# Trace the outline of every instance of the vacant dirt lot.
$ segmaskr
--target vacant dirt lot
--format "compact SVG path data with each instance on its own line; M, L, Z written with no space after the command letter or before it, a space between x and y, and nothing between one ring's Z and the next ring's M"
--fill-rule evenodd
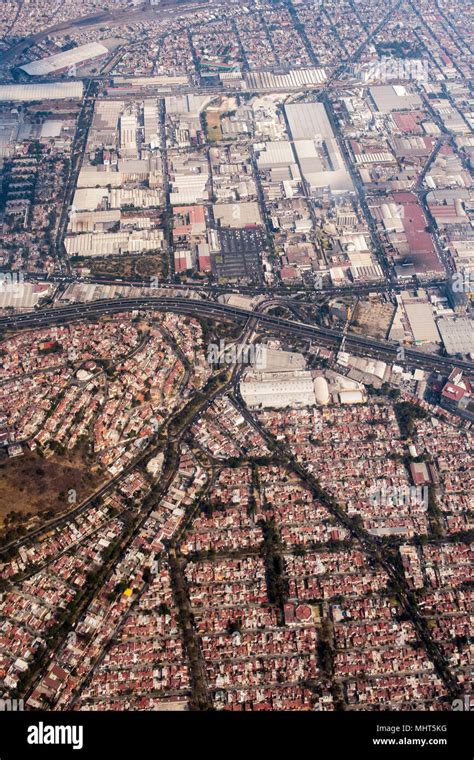
M61 511L72 506L68 501L68 490L76 489L77 504L99 485L100 478L89 470L82 451L70 454L58 455L45 459L34 453L29 452L20 457L10 459L5 452L0 452L0 527L4 522L5 515L12 511L36 513L45 510Z
M219 112L209 110L206 113L207 135L210 142L222 140L223 136L221 128L221 120Z

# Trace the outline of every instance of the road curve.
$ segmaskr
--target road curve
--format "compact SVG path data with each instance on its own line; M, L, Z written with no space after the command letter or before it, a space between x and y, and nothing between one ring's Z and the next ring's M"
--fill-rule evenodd
M131 310L152 309L175 312L197 317L205 317L239 322L254 317L262 327L300 338L318 341L326 345L339 346L343 336L341 331L287 319L197 298L173 297L143 297L137 298L102 300L89 303L73 304L51 309L23 314L16 314L0 318L0 329L14 330L40 327L52 324L102 316ZM468 361L434 355L405 347L404 366L449 374L454 367L462 369L470 378L474 378L474 363ZM397 360L398 345L369 337L346 333L346 348L356 353L373 353L392 362Z

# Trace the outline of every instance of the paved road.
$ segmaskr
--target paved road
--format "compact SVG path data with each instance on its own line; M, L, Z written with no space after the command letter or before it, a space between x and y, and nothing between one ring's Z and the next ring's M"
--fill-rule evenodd
M28 273L24 275L26 281L57 282L66 285L76 283L107 285L114 285L122 287L131 286L146 288L157 288L218 294L228 294L233 293L247 295L269 294L273 296L316 295L326 293L332 296L381 292L400 292L410 288L427 287L444 287L447 283L444 277L424 279L419 281L412 278L398 282L367 282L337 287L329 285L313 288L306 287L300 284L270 287L266 286L244 285L223 285L200 283L189 283L183 284L165 280L160 281L158 285L152 285L149 279L141 280L129 280L104 276L94 276L83 279L75 275L68 276L59 274L46 277L44 273Z
M196 298L170 297L143 297L141 298L104 300L88 303L75 304L58 308L0 318L0 329L16 329L40 327L46 325L102 316L130 310L151 309L170 311L196 317L205 317L239 322L254 317L262 327L303 339L313 340L324 345L340 346L342 331L304 323L240 308ZM406 347L404 365L411 368L420 368L431 372L435 371L447 375L455 366L463 369L468 376L474 379L474 363L430 354ZM397 360L398 345L368 337L347 333L345 345L349 351L365 355L374 355L392 362Z

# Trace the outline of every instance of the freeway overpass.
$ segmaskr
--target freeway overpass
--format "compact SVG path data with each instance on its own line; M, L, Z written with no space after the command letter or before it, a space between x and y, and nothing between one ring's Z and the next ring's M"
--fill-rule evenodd
M0 318L0 329L15 330L39 327L78 320L103 316L126 311L150 309L169 311L198 318L202 317L220 320L243 322L252 317L257 320L261 328L302 339L312 340L326 346L339 347L343 336L341 331L300 322L197 298L171 297L144 297L137 298L102 300L89 303L79 303L41 311L13 315ZM448 375L455 366L461 368L469 377L474 379L474 362L460 361L406 348L405 353L404 366ZM373 356L391 362L397 361L398 345L365 336L347 333L345 343L347 350L357 354Z

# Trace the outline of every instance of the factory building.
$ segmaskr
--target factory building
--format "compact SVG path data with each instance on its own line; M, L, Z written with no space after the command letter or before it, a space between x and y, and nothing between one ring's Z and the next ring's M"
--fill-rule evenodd
M313 380L310 372L305 370L285 373L265 373L264 380L252 380L241 383L240 388L243 400L249 408L277 408L311 406L315 404L315 397Z
M88 63L97 61L109 55L109 48L99 42L91 42L45 58L33 61L20 67L21 70L30 76L41 76L56 75L70 71L75 67L84 65Z
M83 95L83 83L79 81L71 81L69 82L59 82L48 84L12 84L0 85L0 102L30 102L48 100L58 100L81 99Z
M346 167L326 111L323 103L307 103L289 104L285 106L285 112L292 137L294 141L294 147L307 191L311 196L318 197L328 190L334 195L338 195L353 192L354 188L351 177Z

